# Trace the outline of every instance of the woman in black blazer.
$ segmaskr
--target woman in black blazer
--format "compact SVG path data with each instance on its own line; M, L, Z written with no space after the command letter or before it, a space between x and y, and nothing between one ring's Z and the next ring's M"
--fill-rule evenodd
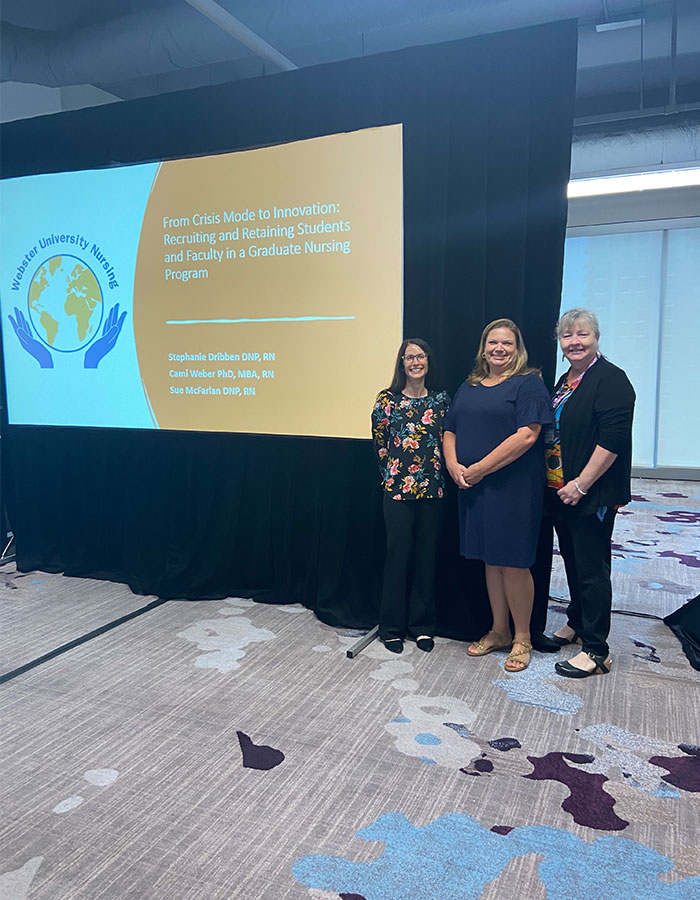
M581 308L575 308L563 314L557 325L557 335L564 358L569 362L569 369L556 385L552 399L556 424L545 432L548 485L546 507L553 520L566 570L571 599L567 624L552 636L558 646L582 643L582 650L568 662L556 662L555 669L561 676L579 678L609 672L611 663L607 638L609 633L612 601L611 572L611 538L617 509L630 501L631 437L635 392L625 373L602 356L598 350L599 328L596 314Z

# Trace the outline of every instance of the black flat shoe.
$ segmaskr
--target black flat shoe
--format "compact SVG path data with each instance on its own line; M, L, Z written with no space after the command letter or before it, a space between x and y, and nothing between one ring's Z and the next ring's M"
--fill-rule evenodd
M539 652L548 653L556 653L561 649L561 645L557 641L557 640L543 633L531 634L531 643L534 650Z
M581 636L575 630L573 636L569 639L558 636L556 634L548 635L542 635L548 640L550 640L560 648L572 644L581 643Z
M610 657L602 656L597 656L591 653L586 653L595 664L595 668L591 671L581 669L573 665L568 661L562 661L555 663L555 671L560 675L570 678L585 678L593 675L604 674L609 674L612 661Z
M427 653L431 652L434 648L434 641L432 637L426 636L421 636L416 639L416 644L419 649Z
M388 639L384 641L385 648L393 653L399 654L403 652L404 647L403 640L398 638L396 639Z

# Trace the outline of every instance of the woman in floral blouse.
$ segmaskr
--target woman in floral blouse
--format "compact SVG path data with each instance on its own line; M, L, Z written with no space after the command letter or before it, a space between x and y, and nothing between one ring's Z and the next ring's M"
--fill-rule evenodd
M379 634L388 650L401 654L405 637L415 639L419 649L429 652L433 649L436 614L433 585L440 510L444 489L442 446L443 421L451 400L445 391L433 391L427 384L431 354L428 344L420 339L407 339L399 348L392 383L378 394L372 413L372 432L383 484L383 506L387 535L387 549L379 621ZM410 594L406 597L409 563L413 563L413 578Z

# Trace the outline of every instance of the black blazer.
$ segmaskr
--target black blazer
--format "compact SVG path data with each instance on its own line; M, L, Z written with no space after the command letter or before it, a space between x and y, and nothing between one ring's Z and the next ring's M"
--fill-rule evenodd
M563 471L565 483L577 478L589 460L597 444L618 456L612 465L591 487L587 493L573 509L580 515L594 513L601 506L612 507L625 504L632 498L630 491L633 411L636 397L634 390L624 371L601 356L584 376L581 382L563 406L560 419L560 433ZM556 387L564 381L563 375Z

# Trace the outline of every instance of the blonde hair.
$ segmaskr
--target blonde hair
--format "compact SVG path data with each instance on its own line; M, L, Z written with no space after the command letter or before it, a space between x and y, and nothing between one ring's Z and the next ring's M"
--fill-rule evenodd
M512 363L507 373L507 377L531 373L540 374L540 370L528 367L528 356L521 333L518 327L510 318L500 318L489 323L483 330L473 368L466 381L471 385L476 385L489 376L489 368L484 356L485 344L490 332L498 328L507 328L514 334L516 346L516 352Z
M581 321L586 323L590 326L594 333L596 340L600 338L600 329L598 320L596 315L593 311L579 307L574 307L561 315L556 327L556 336L558 340L562 334L572 329L577 322Z

